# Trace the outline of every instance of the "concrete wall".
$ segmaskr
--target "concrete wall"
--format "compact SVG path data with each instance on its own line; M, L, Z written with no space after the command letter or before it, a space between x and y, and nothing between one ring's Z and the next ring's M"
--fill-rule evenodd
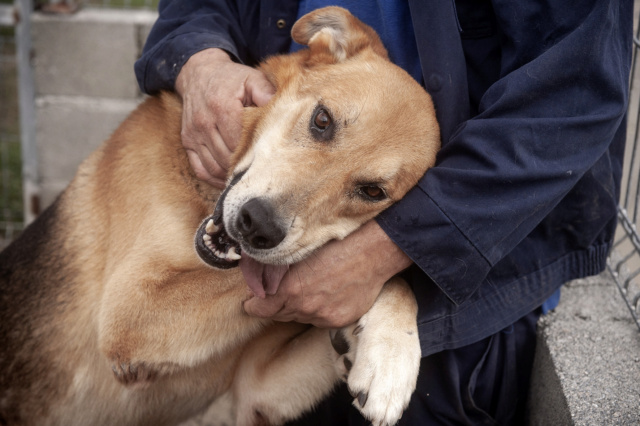
M36 99L36 132L42 207L49 205L73 177L80 162L104 140L142 99L133 72L133 64L140 54L148 33L157 16L157 12L128 10L86 9L72 15L55 15L34 13L32 21L33 59Z

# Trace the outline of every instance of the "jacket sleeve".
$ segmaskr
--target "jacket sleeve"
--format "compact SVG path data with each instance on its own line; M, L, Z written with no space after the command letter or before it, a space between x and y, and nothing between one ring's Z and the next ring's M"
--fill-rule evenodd
M437 163L408 195L378 217L378 222L388 234L441 289L454 303L461 304L474 292L492 268L534 229L606 152L623 120L627 106L633 2L629 0L565 2L547 2L544 7L532 1L513 2L498 0L494 2L502 49L500 77L484 94L479 105L479 114L459 125L444 142Z
M173 90L176 77L184 64L190 56L201 50L212 47L223 48L238 62L251 63L255 60L249 46L251 40L245 40L248 36L243 33L243 29L247 27L257 30L258 26L246 25L250 20L257 20L259 2L245 2L247 6L240 15L238 2L223 0L186 1L182 0L161 0L158 7L159 16L148 37L141 57L135 64L135 73L141 90L146 93L152 93L162 90Z

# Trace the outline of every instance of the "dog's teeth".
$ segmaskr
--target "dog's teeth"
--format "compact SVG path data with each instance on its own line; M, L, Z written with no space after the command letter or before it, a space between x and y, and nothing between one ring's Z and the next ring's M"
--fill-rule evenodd
M219 227L215 225L213 219L210 219L207 223L205 229L208 234L211 234L217 232L219 229Z
M213 245L212 241L208 240L208 241L205 240L204 242L207 247L213 250Z
M203 239L206 243L206 241L211 241L212 239L210 235L206 234L204 236L203 234Z
M214 253L217 257L224 259L226 258L226 254L221 252L217 250L215 250Z
M227 259L232 260L237 260L241 259L241 255L237 253L235 247L233 247L228 251L227 255Z

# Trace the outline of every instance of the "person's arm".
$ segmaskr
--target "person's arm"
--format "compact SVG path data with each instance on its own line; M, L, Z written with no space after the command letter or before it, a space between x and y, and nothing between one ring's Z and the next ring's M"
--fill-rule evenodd
M486 91L480 103L479 115L461 125L448 141L444 141L437 164L405 198L379 216L378 222L393 240L456 303L462 303L475 291L491 269L539 224L607 150L623 119L627 105L631 41L632 1L577 2L556 1L544 8L530 1L516 3L495 1L494 6L502 39L501 78Z
M135 74L142 92L150 94L163 90L174 90L176 79L183 66L192 55L207 48L220 48L229 53L235 61L248 64L255 60L247 45L248 35L243 34L241 20L233 3L222 0L201 0L197 1L161 0L158 7L159 15L148 36L141 56L135 63ZM242 18L247 21L255 18L246 16Z
M243 10L243 16L239 17L238 5L219 0L196 1L162 0L159 6L159 17L150 33L141 58L136 62L135 70L141 89L149 94L162 90L175 90L183 99L182 143L186 150L192 168L198 178L220 188L224 186L230 156L239 140L241 133L241 120L243 107L249 105L264 105L273 93L273 88L261 72L242 63L252 63L256 49L250 49L247 40L255 36L256 30L245 34L241 31L243 27L252 27L246 23L256 19L250 16L257 11Z
M245 302L245 310L251 314L285 321L293 319L318 325L341 326L366 311L390 272L407 267L407 261L394 257L400 247L455 303L462 303L474 292L493 267L535 228L607 149L621 123L626 110L631 38L632 1L610 1L580 5L559 3L544 10L528 2L495 2L503 43L502 77L484 94L478 116L464 123L450 139L444 142L437 164L406 197L378 216L377 222L395 244L371 245L362 256L353 254L360 242L379 234L379 228L368 226L318 251L308 266L303 262L285 274L277 295ZM358 272L332 275L328 284L323 268L335 268L335 252L345 254L336 261L342 263L341 270Z

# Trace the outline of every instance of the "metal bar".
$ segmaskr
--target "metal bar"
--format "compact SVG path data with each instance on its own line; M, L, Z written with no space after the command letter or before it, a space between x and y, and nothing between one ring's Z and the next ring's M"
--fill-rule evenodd
M629 260L636 254L635 251L631 251L631 252L621 259L616 261L616 267L615 269L617 273L621 273L622 272L621 270L624 264Z
M636 250L640 253L640 236L637 231L636 225L631 221L624 210L619 209L618 214L619 223L623 228Z
M630 313L639 330L640 330L640 320L636 312L636 307L632 303L627 297L618 278L618 274L613 271L608 265L608 268L615 282Z
M637 162L636 160L638 148L638 141L640 133L640 117L637 116L632 140L634 141L631 154L631 158L628 164L626 189L625 193L625 197L621 204L626 211L633 210L634 218L637 218L637 204L633 206L630 206L631 195L634 171ZM636 191L636 202L638 199L638 190L640 186L637 186ZM634 54L634 58L638 57ZM633 80L631 80L631 84L633 84ZM633 69L635 72L635 65ZM639 110L640 112L640 105Z
M38 158L35 127L35 96L33 72L30 59L31 55L31 12L33 8L32 0L14 0L18 18L15 26L16 44L16 56L19 79L18 84L18 90L21 139L22 166L23 188L24 218L25 226L34 220L39 213L39 198L40 192L39 181Z
M620 203L625 210L629 210L629 204L631 193L631 186L634 166L636 162L635 159L637 155L637 149L640 130L640 119L637 117L633 139L634 142L631 155L631 159L628 167L627 184L624 196ZM636 32L633 41L634 46L633 51L630 78L629 82L630 86L630 93L632 93L634 88L633 85L635 78L636 71L638 60L638 50L640 47L640 25L636 28ZM636 204L633 209L635 214L638 209Z
M631 199L632 183L631 176L632 178L632 170L636 161L637 153L637 145L638 135L640 131L640 120L636 120L636 124L633 139L634 143L632 148L631 157L628 167L627 174L626 178L627 178L625 198L621 204L624 207L625 211L635 210L635 207L629 205Z
M629 169L629 174L627 182L628 187L631 186L632 180L635 175L634 171L635 161L635 156L638 146L638 137L637 133L634 142L634 154L631 161ZM633 208L633 218L632 223L634 224L638 222L638 216L640 197L640 186L636 180L636 192L634 201L635 201ZM637 121L640 122L640 114Z
M9 27L15 25L15 20L14 5L0 4L0 26L5 26Z
M616 249L628 239L631 237L626 233L624 233L622 237L618 240L616 242L615 240L612 248L615 250Z
M626 279L623 285L625 289L629 289L628 288L630 284L636 276L640 275L640 269L637 269L637 270L630 274L626 276Z

